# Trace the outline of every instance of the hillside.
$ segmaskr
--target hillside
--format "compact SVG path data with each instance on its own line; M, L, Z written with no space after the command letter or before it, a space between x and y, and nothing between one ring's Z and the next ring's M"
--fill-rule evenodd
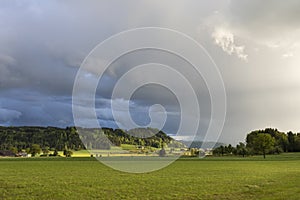
M157 130L149 128L145 129L135 129L127 131L119 129L104 128L100 129L80 129L80 137L75 127L60 128L54 127L31 127L27 126L25 127L0 127L0 149L5 150L15 147L19 150L29 148L34 144L38 144L43 148L55 149L59 151L66 149L78 150L87 148L100 149L110 149L112 143L117 146L125 144L154 147L154 148L171 147L177 148L185 146L181 143L176 141L161 131L156 134ZM146 138L141 138L133 137L133 135L143 137L148 137Z

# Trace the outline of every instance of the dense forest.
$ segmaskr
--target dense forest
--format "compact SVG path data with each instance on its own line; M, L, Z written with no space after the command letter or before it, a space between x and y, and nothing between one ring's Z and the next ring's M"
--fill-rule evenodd
M183 144L174 140L163 132L151 128L143 129L135 129L127 131L127 132L120 129L103 128L101 129L80 129L80 134L78 134L78 130L74 127L61 128L53 127L0 127L0 150L9 150L13 148L20 150L30 148L34 145L38 145L43 149L47 149L60 151L68 149L69 150L79 150L87 148L90 149L110 149L111 145L119 146L122 144L128 144L153 147L155 148L170 147L183 147ZM138 133L140 137L135 137Z
M291 132L291 131L287 133L281 132L276 129L268 128L262 130L258 130L250 132L246 137L246 143L241 142L234 147L231 145L223 145L219 147L214 149L213 153L216 155L230 155L232 154L244 156L251 155L255 155L262 154L265 158L266 154L279 154L283 152L300 152L300 133L295 133Z

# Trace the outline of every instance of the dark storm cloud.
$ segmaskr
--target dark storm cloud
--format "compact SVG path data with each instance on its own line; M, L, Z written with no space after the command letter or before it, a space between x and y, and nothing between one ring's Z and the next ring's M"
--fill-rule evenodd
M0 108L0 124L6 125L10 123L14 120L19 118L22 115L21 112L15 110L11 110L3 108Z
M61 126L72 125L71 98L73 83L78 67L84 58L93 47L99 42L114 33L124 28L119 22L120 16L126 14L127 11L119 8L119 6L112 6L116 3L106 4L100 3L96 1L91 1L89 7L81 1L72 1L72 5L66 1L45 1L42 3L38 1L1 1L0 16L0 24L2 27L0 33L0 78L1 123L9 123L13 125L52 125ZM114 17L109 17L111 13L111 9L115 9ZM124 4L123 8L128 7Z

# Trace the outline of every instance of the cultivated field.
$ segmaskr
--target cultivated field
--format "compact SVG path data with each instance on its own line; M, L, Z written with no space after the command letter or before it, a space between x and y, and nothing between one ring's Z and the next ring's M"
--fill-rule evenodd
M0 199L244 199L293 199L298 200L300 197L300 154L283 154L278 156L267 156L266 161L259 157L240 158L238 157L221 157L200 159L192 158L182 158L172 164L168 167L155 172L143 174L131 174L115 171L109 168L92 158L0 158Z

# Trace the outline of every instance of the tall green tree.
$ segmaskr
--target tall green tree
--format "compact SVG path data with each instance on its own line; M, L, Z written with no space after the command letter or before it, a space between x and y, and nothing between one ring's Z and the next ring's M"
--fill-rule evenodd
M266 154L273 148L275 143L275 139L269 134L259 133L255 139L254 138L253 144L253 148L262 153L264 158L266 158Z

